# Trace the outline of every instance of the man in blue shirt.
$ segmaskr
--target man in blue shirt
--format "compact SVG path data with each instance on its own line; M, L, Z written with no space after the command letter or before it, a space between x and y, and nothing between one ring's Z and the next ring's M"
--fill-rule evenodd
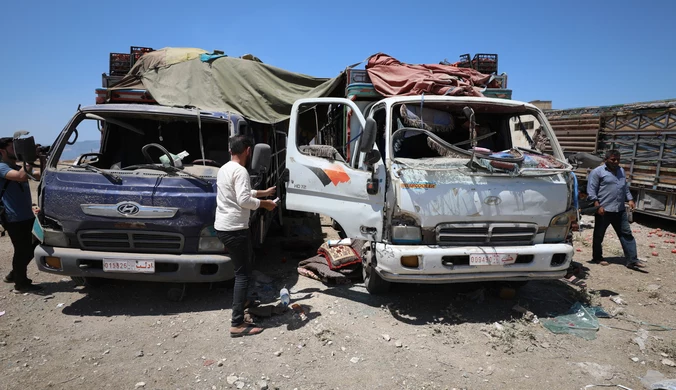
M636 242L633 236L626 212L625 202L628 202L630 208L634 210L635 204L627 184L624 170L619 166L621 155L618 150L608 150L605 156L605 164L594 169L588 176L588 199L594 202L594 206L598 208L595 218L595 223L593 235L593 255L592 262L603 265L610 264L603 259L602 244L608 226L612 225L620 240L627 263L628 268L636 270L647 267L645 262L638 260Z
M14 151L13 141L12 137L2 137L0 141L0 152L1 156L0 167L0 192L3 192L2 201L5 208L5 213L2 219L2 224L9 235L14 249L14 253L11 272L4 278L5 283L15 283L15 290L21 292L37 291L42 288L34 284L27 276L27 266L33 258L35 245L32 233L32 229L35 217L32 207L31 191L28 184L29 174L36 178L40 175L31 165L27 163L28 173L16 164L17 158Z

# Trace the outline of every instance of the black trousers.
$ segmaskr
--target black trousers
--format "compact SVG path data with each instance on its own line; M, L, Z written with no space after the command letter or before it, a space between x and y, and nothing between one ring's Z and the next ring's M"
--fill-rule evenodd
M23 286L30 283L27 276L27 268L34 255L34 250L37 244L37 240L34 240L32 233L34 219L24 220L26 221L12 222L6 222L4 226L11 240L14 250L12 265L12 273L16 286Z
M233 294L232 315L231 326L238 326L244 323L244 307L248 294L252 278L253 264L253 253L250 233L248 229L235 231L217 231L218 238L228 250L234 266L235 276L235 281Z

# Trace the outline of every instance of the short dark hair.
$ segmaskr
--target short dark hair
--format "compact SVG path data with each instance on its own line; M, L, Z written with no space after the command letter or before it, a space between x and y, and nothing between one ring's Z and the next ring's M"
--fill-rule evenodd
M613 149L606 151L605 156L605 158L606 160L614 156L617 157L621 157L621 155L620 151L615 149Z
M249 147L253 147L253 140L247 136L241 135L237 135L230 138L229 143L231 154L238 155L242 153Z
M12 137L3 137L1 138L0 139L0 149L5 149L14 142Z

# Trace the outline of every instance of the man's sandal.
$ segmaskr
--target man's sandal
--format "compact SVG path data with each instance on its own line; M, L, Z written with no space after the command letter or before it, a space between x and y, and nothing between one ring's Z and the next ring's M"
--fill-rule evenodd
M639 261L628 264L626 267L633 270L641 270L645 268L647 268L647 263L639 260Z
M253 335L260 334L264 329L256 326L255 324L246 322L238 326L230 328L230 336L233 338Z

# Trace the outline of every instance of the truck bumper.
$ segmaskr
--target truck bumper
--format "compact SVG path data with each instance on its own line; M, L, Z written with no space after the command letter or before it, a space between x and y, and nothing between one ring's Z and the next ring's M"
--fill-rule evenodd
M376 247L377 266L373 268L386 281L405 283L442 283L500 281L521 281L545 279L559 279L565 275L573 256L573 247L569 244L542 244L527 246L471 247L416 246L388 245L378 243ZM472 254L516 254L516 263L501 265L469 265L469 259ZM402 257L418 256L418 267L406 267L402 265Z
M234 278L234 269L230 257L225 255L211 254L183 254L179 255L167 254L106 252L98 251L86 251L74 248L64 248L41 245L36 247L34 254L38 269L45 272L66 276L79 277L88 277L126 280L187 283L200 282L218 282ZM103 258L108 259L137 260L155 260L155 273L103 272ZM54 257L60 259L60 268L56 268L47 264L46 257Z

